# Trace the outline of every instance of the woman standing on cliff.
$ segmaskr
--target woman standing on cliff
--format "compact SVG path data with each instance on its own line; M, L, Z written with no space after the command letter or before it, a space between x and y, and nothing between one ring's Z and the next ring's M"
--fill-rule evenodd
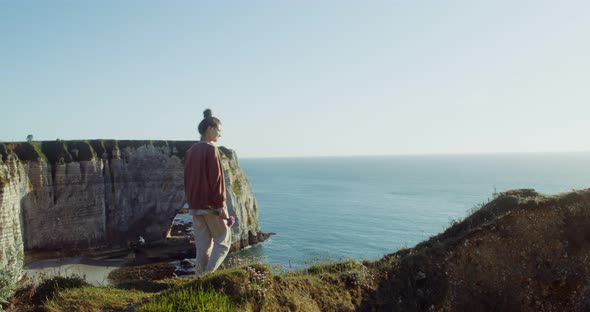
M213 143L221 137L221 121L213 116L210 109L205 109L204 114L204 119L199 123L198 130L201 136L200 141L192 145L187 152L185 157L184 180L185 193L189 207L189 212L192 216L195 237L196 253L196 265L197 275L214 271L218 268L225 258L229 251L231 240L231 232L225 221L228 217L226 202L224 175L218 150Z

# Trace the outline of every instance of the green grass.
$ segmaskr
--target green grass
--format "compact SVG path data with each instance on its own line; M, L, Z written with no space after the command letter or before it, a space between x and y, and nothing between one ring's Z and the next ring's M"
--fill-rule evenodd
M95 287L86 286L84 287L68 289L60 291L55 297L46 302L44 306L45 310L54 312L69 311L99 311L122 310L131 305L138 304L147 301L145 300L154 295L136 290L126 290L113 288Z
M42 151L42 147L41 142L37 141L34 141L30 143L33 148L37 153L39 155L39 159L41 159L46 162L48 162L48 160L44 153Z
M283 307L289 310L310 311L354 311L361 301L363 289L367 289L367 283L371 283L368 269L363 263L352 260L337 263L316 265L305 271L283 273L275 275L269 265L258 263L247 263L201 276L189 278L168 278L145 273L159 270L153 264L120 272L111 277L115 285L111 287L94 287L88 285L78 277L56 277L43 281L28 298L21 296L22 304L34 304L36 308L48 311L101 311L122 310L132 306L139 311L274 311Z
M142 312L161 311L169 311L171 312L178 311L235 311L236 308L228 296L217 291L200 287L190 287L159 296L152 301L146 304L136 311Z
M316 265L305 271L275 274L269 265L258 263L248 263L235 266L195 278L177 278L161 280L137 280L136 276L138 269L123 274L116 274L120 280L131 278L134 282L121 283L116 287L152 292L155 296L138 311L274 311L278 307L288 306L291 310L312 311L353 311L360 302L362 289L372 289L374 283L372 275L364 263L352 260L342 262ZM152 271L145 267L142 271Z

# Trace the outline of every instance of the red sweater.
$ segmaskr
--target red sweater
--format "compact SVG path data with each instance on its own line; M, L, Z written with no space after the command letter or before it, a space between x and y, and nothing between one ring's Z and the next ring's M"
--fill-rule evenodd
M217 208L221 208L225 206L226 200L224 174L219 153L216 147L207 143L198 142L192 145L186 153L184 169L184 179L185 195L190 209Z

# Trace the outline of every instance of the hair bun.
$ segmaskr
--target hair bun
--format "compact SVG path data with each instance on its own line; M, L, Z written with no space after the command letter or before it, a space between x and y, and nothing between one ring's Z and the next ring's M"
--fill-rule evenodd
M203 114L204 114L204 118L207 118L212 117L212 113L211 109L206 109Z

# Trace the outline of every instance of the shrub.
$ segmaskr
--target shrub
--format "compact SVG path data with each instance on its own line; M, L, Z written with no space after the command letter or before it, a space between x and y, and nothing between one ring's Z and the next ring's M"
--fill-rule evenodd
M16 241L13 245L9 247L5 255L6 259L0 268L0 304L4 304L8 303L8 299L13 296L17 287L17 284L21 277L23 272L23 264L24 254L22 242ZM0 312L2 309L0 305Z
M56 276L49 279L43 280L37 287L35 294L33 298L33 303L40 304L54 297L58 292L66 289L75 288L79 288L88 285L83 278L76 275L73 275L69 277Z

